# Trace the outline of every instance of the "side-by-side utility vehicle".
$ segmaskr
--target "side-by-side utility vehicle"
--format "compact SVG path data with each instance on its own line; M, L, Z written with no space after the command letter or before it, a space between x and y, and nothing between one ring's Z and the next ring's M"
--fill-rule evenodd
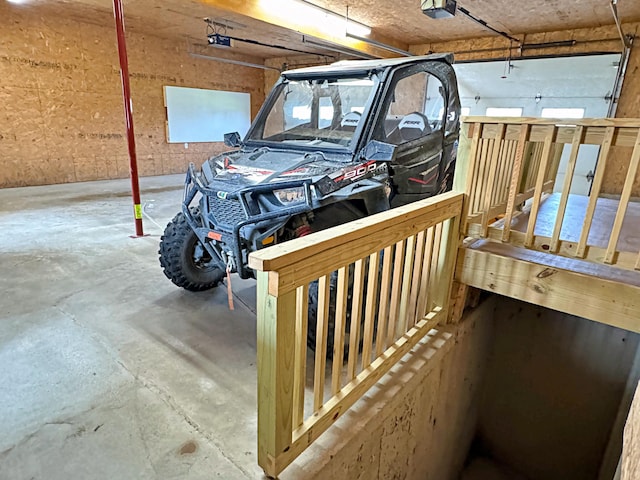
M166 276L179 287L196 292L217 287L229 270L243 278L253 277L254 273L246 263L251 252L443 192L451 188L459 129L460 106L452 55L442 54L381 60L343 61L329 65L284 71L243 139L237 133L225 134L225 143L234 150L208 159L198 172L192 163L187 173L182 209L167 226L160 242L160 262ZM315 294L310 299L310 314L315 311Z

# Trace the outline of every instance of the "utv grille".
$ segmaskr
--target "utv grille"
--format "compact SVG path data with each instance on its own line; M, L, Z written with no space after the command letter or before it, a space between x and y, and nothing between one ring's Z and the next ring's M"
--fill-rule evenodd
M208 203L210 212L213 216L216 224L230 225L234 225L240 221L247 218L242 206L238 200L232 199L223 199L213 196L208 196Z

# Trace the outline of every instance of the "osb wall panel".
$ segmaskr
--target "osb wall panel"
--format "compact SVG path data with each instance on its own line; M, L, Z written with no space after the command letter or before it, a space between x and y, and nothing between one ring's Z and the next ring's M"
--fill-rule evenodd
M597 479L601 463L640 342L640 335L624 330L506 298L500 298L495 318L495 336L487 367L478 425L478 447L480 451L523 474L523 478L538 480Z
M576 45L569 47L561 47L526 50L522 53L516 48L510 48L510 41L497 35L475 39L417 45L411 46L410 51L416 54L423 54L431 52L454 52L457 61L472 60L501 59L510 55L514 58L523 58L547 55L572 55L599 52L620 52L622 48L616 27L612 26L531 34L520 37L528 44L576 40ZM617 108L616 118L640 118L640 49L637 45L632 48L624 82ZM626 176L630 153L614 150L611 154L602 188L602 193L620 195ZM640 24L636 23L623 24L623 29L626 34L638 35ZM640 197L640 175L637 176L632 195Z
M119 66L113 25L96 26L58 17L41 17L34 8L18 9L3 2L0 6L0 29L2 36L0 47L0 150L0 187L48 184L128 177L129 163L123 112ZM200 163L208 157L225 149L221 142L209 143L167 144L166 140L163 86L168 85L245 92L250 92L252 116L256 114L264 99L264 76L262 70L193 58L188 55L186 41L138 34L127 34L139 173L144 176L184 172L189 162Z
M435 349L420 346L361 400L357 403L280 475L281 480L350 480L361 479L451 480L459 478L475 432L486 364L494 333L492 319L497 297L494 296L466 314L462 323L453 327L451 331L455 338L451 348L437 353Z
M624 430L624 436L623 449L621 461L621 480L635 480L640 478L640 385L638 385Z

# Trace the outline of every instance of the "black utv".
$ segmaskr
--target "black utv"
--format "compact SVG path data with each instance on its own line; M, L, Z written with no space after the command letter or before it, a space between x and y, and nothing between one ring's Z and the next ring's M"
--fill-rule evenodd
M225 143L234 150L209 158L198 172L192 164L187 172L182 210L167 226L160 242L160 262L166 276L179 287L196 292L218 286L228 269L246 279L255 274L246 264L250 252L446 191L451 189L459 129L460 106L452 55L429 55L382 60L344 61L329 65L286 71L281 75L243 140L237 133L225 134Z

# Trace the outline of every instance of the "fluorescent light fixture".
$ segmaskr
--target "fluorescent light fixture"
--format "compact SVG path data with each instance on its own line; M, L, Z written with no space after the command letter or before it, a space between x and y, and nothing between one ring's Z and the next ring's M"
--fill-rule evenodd
M308 37L303 35L302 39L303 43L309 44L319 48L363 59L377 59L381 57L375 56L359 51L345 47L326 41L319 42L313 40Z
M305 23L313 27L335 36L351 34L361 36L368 36L371 32L371 28L361 23L354 21L332 11L313 4L305 0L261 0L262 7L271 13L286 14L287 18L295 18L297 22Z
M20 5L29 3L30 0L7 0L8 2L13 4Z
M386 50L405 56L413 56L410 52L397 48L387 44L370 39L347 32L346 36L354 39L377 47Z
M363 37L371 34L371 28L365 25L355 22L351 20L347 20L346 33L355 35Z

